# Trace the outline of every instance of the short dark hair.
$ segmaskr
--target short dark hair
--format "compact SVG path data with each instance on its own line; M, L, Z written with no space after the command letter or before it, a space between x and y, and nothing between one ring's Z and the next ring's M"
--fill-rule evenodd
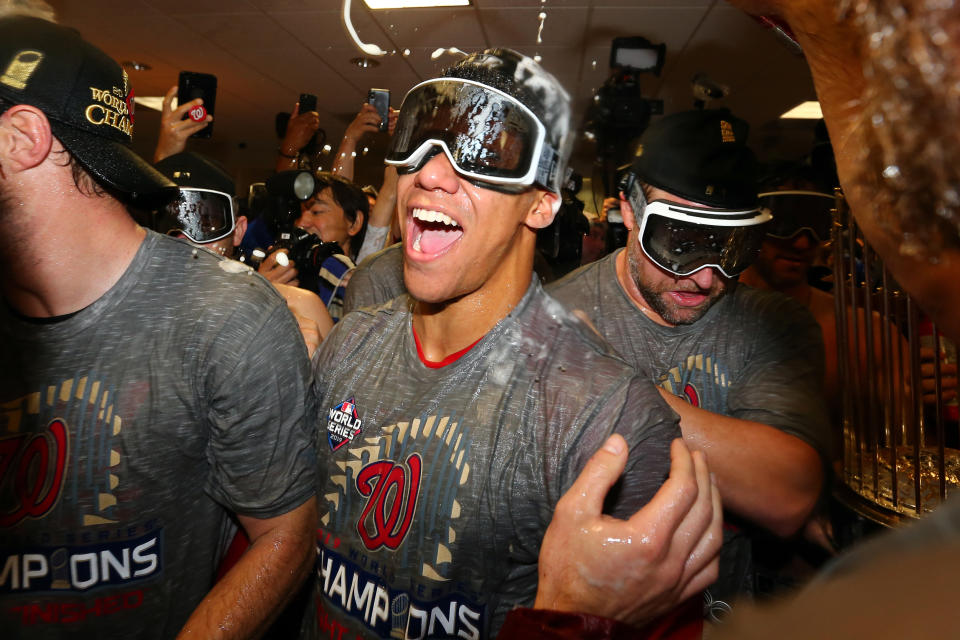
M359 212L363 214L363 220L361 230L355 235L350 237L350 245L351 259L358 254L363 242L369 218L369 202L366 195L359 186L341 176L328 172L317 172L315 176L317 181L316 194L330 187L334 202L343 209L345 217L352 225L356 220Z

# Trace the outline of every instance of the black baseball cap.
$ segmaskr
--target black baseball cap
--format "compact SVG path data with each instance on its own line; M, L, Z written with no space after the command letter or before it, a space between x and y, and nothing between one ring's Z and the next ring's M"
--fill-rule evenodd
M666 116L648 127L641 138L641 143L631 169L634 174L648 184L683 198L702 205L727 209L739 209L755 207L758 201L757 164L754 153L745 145L749 128L748 123L732 115L728 109L713 109L682 112Z
M235 194L235 183L225 168L215 160L194 152L181 152L164 158L155 164L156 169L181 188L194 188L207 189L224 193L231 197Z
M233 233L236 223L234 200L235 183L225 169L214 160L192 152L182 152L168 157L158 162L155 167L179 186L176 195L157 210L153 223L154 229L163 233L180 232L193 242L203 244L222 239Z
M134 196L154 193L176 187L131 149L134 123L134 95L127 75L121 66L100 50L84 40L76 30L35 17L13 16L0 19L0 97L9 102L34 106L44 112L55 136L92 176L120 192Z

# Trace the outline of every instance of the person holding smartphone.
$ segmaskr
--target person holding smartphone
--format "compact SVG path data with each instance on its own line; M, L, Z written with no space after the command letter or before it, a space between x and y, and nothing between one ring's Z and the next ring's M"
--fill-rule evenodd
M202 104L203 100L199 98L180 104L174 109L173 104L174 98L178 97L178 88L175 84L166 92L162 103L160 133L153 160L157 162L184 150L188 138L207 127L213 120L213 116L209 114L200 122L184 117L190 110Z
M352 180L354 175L355 155L361 139L368 133L375 133L381 131L382 118L376 107L369 103L364 103L354 119L347 128L337 151L333 165L332 172L338 174L347 179ZM391 136L395 127L398 112L394 108L389 108L387 132Z

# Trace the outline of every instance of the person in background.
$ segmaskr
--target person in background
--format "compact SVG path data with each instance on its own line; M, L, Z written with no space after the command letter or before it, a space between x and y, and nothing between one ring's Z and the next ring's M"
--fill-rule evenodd
M203 99L197 98L173 108L173 101L177 96L179 88L175 84L165 93L161 106L161 113L160 132L153 159L154 163L184 150L189 137L207 127L213 120L213 116L208 113L203 120L198 122L184 117L190 110L203 103Z
M854 217L891 272L949 338L960 341L960 281L955 276L960 265L960 212L955 202L958 163L948 160L959 147L952 125L960 111L952 91L960 67L954 63L960 54L956 39L944 35L960 23L953 4L906 2L881 3L873 0L847 5L844 11L832 0L732 0L732 4L758 15L779 16L788 23L808 61L836 154L838 173ZM942 567L955 565L960 557L960 501L952 499L917 524L877 539L854 554L845 573L811 585L797 597L760 611L745 606L732 616L716 638L943 638L956 628L952 616L944 615L957 600L956 579ZM595 542L589 567L564 554L566 541L574 541L583 524L556 512L540 554L553 559L554 572L542 577L538 589L562 591L568 620L580 620L565 630L567 638L618 620L629 620L629 605L644 594L643 589L604 589L596 579L628 579L643 550L636 548L629 559ZM592 490L589 508L601 503L607 476L583 478L585 491ZM609 523L605 536L630 535L627 523ZM619 576L599 568L600 559L618 558ZM895 593L896 612L877 616L877 605L890 602ZM552 611L521 610L527 616L549 621ZM923 237L936 252L918 250L916 237ZM606 597L601 607L594 601L599 592ZM902 181L901 175L924 179Z
M235 183L222 166L208 158L192 152L182 152L168 157L155 164L156 168L179 187L177 196L161 208L152 228L161 233L177 236L226 258L234 259L236 250L240 245L247 227L247 218L234 212ZM333 326L333 321L323 302L315 293L290 285L271 283L284 298L299 325L311 356ZM238 262L234 269L251 269Z
M811 285L808 276L815 259L829 239L833 220L834 196L816 191L816 185L793 178L774 191L761 194L761 204L772 212L773 220L768 226L756 261L741 275L741 282L756 288L778 291L798 301L810 310L820 326L824 338L825 364L824 390L834 418L835 434L841 434L839 420L842 388L838 372L837 317L834 296ZM935 392L933 353L932 349L924 351L921 372L924 390L924 402L931 404L938 401ZM956 363L942 362L940 366L942 378L942 401L956 397ZM875 310L872 317L874 341L873 347L875 362L882 362L883 320ZM865 376L867 369L867 351L865 342L860 343L858 354L860 376ZM898 352L907 352L905 343L901 348L892 350L890 371L901 371ZM849 318L848 336L853 334L852 310L848 310ZM859 326L864 327L863 311L859 310ZM901 336L896 327L891 327L892 336ZM903 382L896 378L894 388L899 389ZM887 388L881 378L878 388ZM894 409L894 415L899 415L899 407ZM859 339L865 341L862 330Z
M185 151L187 142L191 135L206 127L213 117L208 114L204 121L198 122L183 117L190 109L202 103L202 99L198 98L173 108L173 100L177 95L178 88L175 84L165 94L161 109L161 124L154 154L154 163ZM257 272L273 284L286 285L296 288L299 284L295 262L287 259L286 250L273 251L262 260L257 268ZM297 121L302 128L305 122L315 120L318 127L319 118L315 111L312 115L306 114ZM240 238L244 237L247 227L245 218L242 223ZM225 248L225 244L220 245Z
M698 110L669 115L649 126L641 139L641 149L622 185L620 208L628 233L627 247L578 270L547 288L567 308L581 310L626 361L659 387L663 396L680 416L683 436L691 448L707 451L727 513L719 581L708 590L708 613L718 619L736 596L757 591L753 547L764 530L786 539L798 531L809 517L823 487L825 466L830 460L830 434L822 391L823 347L818 326L808 312L787 297L738 286L736 278L754 259L770 215L758 206L754 156L746 145L747 124L725 110Z

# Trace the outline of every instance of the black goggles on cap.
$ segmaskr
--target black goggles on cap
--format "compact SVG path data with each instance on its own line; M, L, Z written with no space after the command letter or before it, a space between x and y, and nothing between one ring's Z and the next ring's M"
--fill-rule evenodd
M417 171L441 149L458 173L471 180L509 190L520 190L535 183L549 189L558 167L559 153L546 142L545 126L530 109L506 93L477 82L463 79L441 78L426 81L414 87L404 98L396 127L385 161L403 173Z
M833 220L834 197L820 192L792 190L763 193L759 195L761 205L772 213L773 219L766 228L766 234L774 238L789 239L804 231L811 233L820 243L829 239Z
M179 231L190 240L196 243L207 243L222 239L233 232L235 224L233 197L225 193L206 189L181 187L176 197L165 205L160 212L161 219L158 223L158 228L166 228L167 233Z
M678 276L686 276L708 267L717 268L725 277L739 276L755 259L765 233L764 224L770 220L770 213L762 209L731 210L696 207L660 200L647 203L644 209L638 237L641 249L657 266Z

